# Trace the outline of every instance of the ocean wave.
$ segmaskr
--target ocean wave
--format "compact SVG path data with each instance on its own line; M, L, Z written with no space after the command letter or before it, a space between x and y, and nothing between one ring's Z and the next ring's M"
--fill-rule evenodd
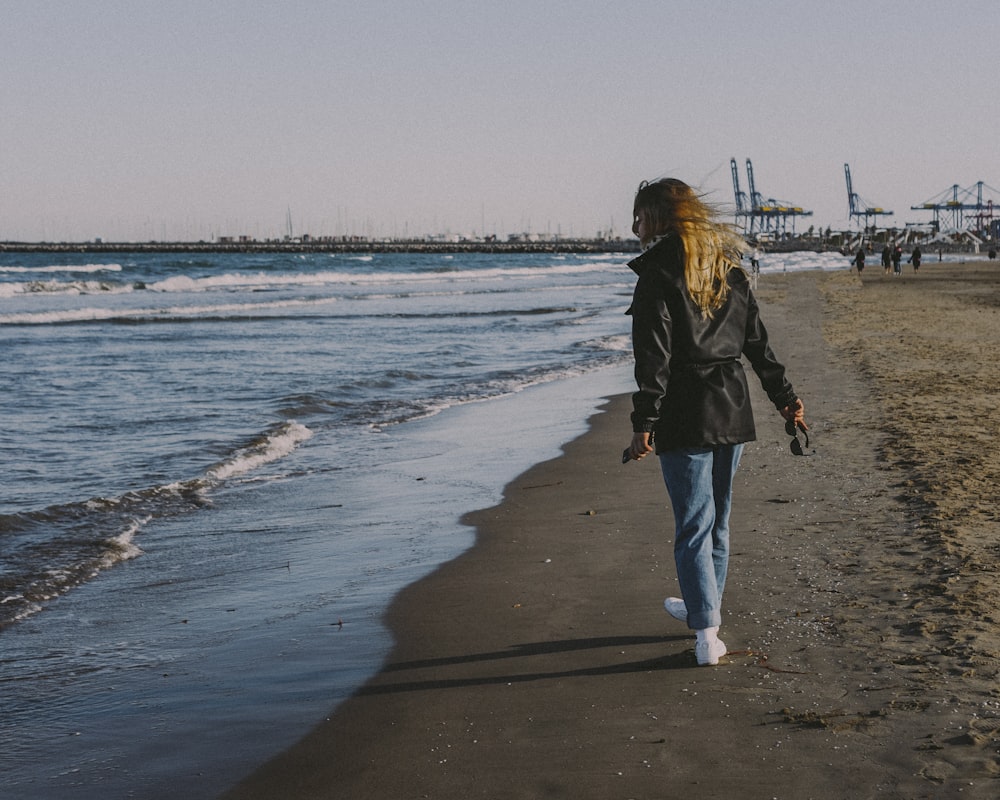
M365 287L388 287L413 286L442 281L472 285L510 279L524 280L579 275L607 271L607 262L576 262L517 267L497 267L477 269L444 267L363 272L343 271L297 272L281 274L264 272L248 273L234 272L199 276L183 274L149 281L110 281L62 280L56 279L13 282L0 282L0 297L36 294L72 295L123 294L138 291L166 294L194 294L218 291L241 291L258 292L297 288L318 288L344 286ZM121 272L121 265L105 265L108 270ZM98 271L82 268L76 271Z
M632 342L630 334L620 334L618 335L612 335L579 343L579 347L585 347L610 352L628 354L631 358L632 350Z
M34 280L36 281L12 282L0 283L0 297L14 297L20 295L39 295L43 294L58 295L82 295L131 293L137 288L135 285L116 281L84 281Z
M276 274L263 272L255 273L229 273L212 276L195 277L186 275L174 276L150 283L146 288L159 292L191 292L223 289L256 290L295 286L360 285L393 285L402 282L418 283L446 279L454 281L483 281L514 277L521 278L544 277L603 271L607 269L607 264L582 262L574 264L549 264L526 267L500 267L473 269L445 267L372 272L328 271Z
M369 315L373 318L413 319L466 319L484 317L500 317L505 318L523 316L540 316L577 313L579 309L573 306L552 306L554 307L518 308L493 309L482 311L444 311L384 313Z
M120 497L117 502L97 502L93 500L5 517L0 524L0 540L3 544L4 566L0 581L0 628L40 610L44 603L97 576L101 571L141 555L142 551L135 543L135 537L153 515L133 515L127 511L133 504Z
M336 302L335 298L316 298L273 301L181 306L172 306L161 308L150 307L131 309L91 307L65 310L0 314L0 325L44 325L103 322L135 323L149 321L167 322L191 318L205 321L215 318L224 321L235 319L246 321L273 311L300 309L311 306L321 306Z
M220 481L244 474L288 455L302 443L312 437L313 433L310 429L296 422L290 422L284 424L275 430L264 435L246 447L239 450L230 457L209 469L205 475L212 480Z
M203 322L214 321L249 321L265 317L274 319L274 312L316 309L341 301L335 297L316 297L210 304L172 305L159 308L151 306L133 308L89 306L79 308L0 314L0 325L53 325L103 322L127 324L192 320ZM538 316L579 313L577 306L529 306L520 308L510 307L480 311L379 312L371 314L355 313L343 315L350 318L439 319L490 317ZM494 294L494 292L462 289L454 292L402 293L391 295L365 295L351 297L351 301L460 297L478 294Z
M287 456L312 435L312 431L297 422L285 422L262 434L195 478L129 492L116 497L96 497L80 502L50 507L39 511L0 516L0 547L4 554L3 570L0 574L0 628L40 610L45 603L96 577L99 573L125 561L141 556L143 552L136 540L140 532L153 521L195 511L209 504L210 490L229 480L242 476Z
M516 394L529 388L555 381L577 377L625 362L631 357L631 346L629 337L610 336L579 344L580 348L586 350L588 355L575 364L545 365L518 371L503 370L484 376L482 380L460 391L422 399L401 399L397 398L342 405L340 412L346 422L364 422L370 429L378 431L388 427L436 415L452 407L491 400Z

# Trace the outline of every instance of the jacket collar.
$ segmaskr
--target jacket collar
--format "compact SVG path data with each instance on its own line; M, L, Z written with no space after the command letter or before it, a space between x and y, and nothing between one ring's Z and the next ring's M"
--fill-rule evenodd
M628 265L637 275L641 275L645 270L650 262L660 257L665 251L664 244L674 238L674 233L668 233L664 235L656 238L640 255L628 262Z

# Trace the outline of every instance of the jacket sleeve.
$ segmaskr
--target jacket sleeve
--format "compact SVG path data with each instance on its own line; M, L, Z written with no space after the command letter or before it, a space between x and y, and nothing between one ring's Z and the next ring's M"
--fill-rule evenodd
M752 292L749 292L748 310L743 351L758 377L765 392L776 408L781 409L793 403L797 398L792 386L785 376L785 368L778 361L769 344L766 329L760 317L758 304Z
M632 305L628 312L632 317L632 334L635 363L635 378L639 389L632 395L633 409L631 416L633 432L652 432L659 417L661 405L670 377L670 360L672 349L672 321L661 281L655 279L653 275L646 275L637 282Z

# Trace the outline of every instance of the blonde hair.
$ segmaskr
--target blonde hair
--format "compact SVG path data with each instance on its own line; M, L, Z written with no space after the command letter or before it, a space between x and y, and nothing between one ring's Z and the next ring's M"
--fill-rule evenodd
M683 244L685 283L690 297L706 317L710 318L725 303L729 293L728 274L732 269L741 269L740 259L747 245L733 227L719 220L717 210L707 203L687 184L675 178L663 178L652 182L642 181L636 193L633 212L636 220L642 215L645 223L645 244L656 237L676 232Z

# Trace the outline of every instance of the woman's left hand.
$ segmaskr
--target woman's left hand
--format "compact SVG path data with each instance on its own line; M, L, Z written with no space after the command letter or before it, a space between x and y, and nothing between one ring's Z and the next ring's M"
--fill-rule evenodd
M804 430L809 429L805 422L804 405L800 399L796 399L794 402L781 409L780 413L786 421L794 422Z

